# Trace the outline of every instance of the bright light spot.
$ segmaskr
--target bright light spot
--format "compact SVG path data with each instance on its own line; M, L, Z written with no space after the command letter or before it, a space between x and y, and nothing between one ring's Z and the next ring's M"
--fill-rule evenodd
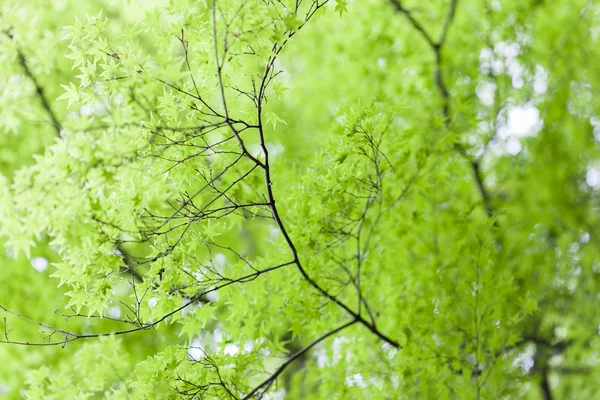
M383 343L382 348L387 354L389 359L393 359L397 352L397 349L393 347L387 343Z
M554 332L557 339L566 339L567 333L567 329L564 327L560 326L555 328L555 332Z
M215 290L205 294L206 299L210 302L215 302L218 300L219 296L218 292Z
M157 304L158 303L158 299L156 298L152 298L148 300L148 305L150 308L154 308Z
M261 397L265 400L284 400L286 396L286 392L285 389L279 389L281 390L274 391L267 393L262 396Z
M199 338L195 338L191 341L190 345L188 349L188 353L189 357L195 361L199 361L204 355L204 353L201 348L201 343Z
M575 254L576 255L580 248L579 243L575 242L569 245L569 253Z
M560 354L556 355L554 355L548 360L548 364L553 367L559 367L564 361L564 355Z
M355 386L362 387L360 388L365 388L367 385L363 377L360 373L358 373L351 376L346 377L345 382L346 385L350 387Z
M494 96L496 88L496 84L492 82L481 82L476 89L476 93L481 103L486 106L490 106L494 104Z
M197 281L200 282L202 281L204 276L202 270L199 268L197 271L192 274Z
M511 60L517 57L520 53L520 45L515 42L510 43L506 42L500 42L495 45L494 49L494 53L502 56L508 60Z
M115 319L119 319L121 316L121 310L119 306L113 306L108 309L108 316L111 318Z
M595 189L600 189L600 168L594 167L590 168L589 168L586 174L586 184L592 188Z
M190 310L190 309L191 308L187 307L191 302L192 301L188 298L186 297L182 299L182 307L181 314L182 317L185 317L186 315Z
M79 111L79 115L83 117L88 117L93 115L97 115L97 116L105 114L106 109L106 105L101 102L97 102L90 105L85 105L81 106Z
M529 103L521 106L511 106L503 110L504 111L498 119L497 137L491 147L497 154L507 153L513 155L518 154L522 149L522 145L520 140L522 137L533 136L539 132L543 126L543 122L540 118L539 112L537 108Z
M496 44L493 50L489 48L482 49L479 56L480 70L482 74L487 75L491 73L496 77L505 73L511 77L513 87L520 90L524 85L523 73L524 67L517 61L517 57L521 54L521 49L519 43L515 42L507 42L503 41Z
M254 346L252 342L253 341L248 341L244 344L243 348L244 352L248 353L252 351Z
M523 68L519 63L512 59L508 64L508 72L511 77L512 81L512 85L515 89L519 89L523 87L524 83L522 76Z
M42 257L35 257L31 259L31 265L33 268L39 272L43 272L44 271L48 268L49 264L48 260L46 258Z
M248 149L250 153L253 157L258 158L264 156L264 154L262 148L260 144L255 143L248 146Z
M547 86L548 72L544 68L539 65L536 65L534 76L534 91L538 94L544 94L547 90Z
M588 232L584 232L581 236L580 239L580 243L585 244L589 242L590 238L590 234Z
M275 242L279 237L280 235L280 229L276 226L272 226L269 228L269 232L268 241L271 243Z
M590 123L593 127L593 131L594 137L596 141L600 141L600 118L594 116L590 118Z
M519 139L515 137L510 137L512 138L509 138L505 145L505 150L508 154L512 155L516 155L521 151L522 147L521 143Z
M381 57L377 59L377 63L380 68L384 69L386 67L387 63L387 59L382 57Z
M502 138L515 137L521 137L533 135L538 132L541 128L542 123L539 114L539 110L534 106L530 104L526 104L521 106L509 107L507 114L507 123L498 128L498 135Z
M239 351L240 350L238 346L234 344L227 344L224 349L224 352L226 355L235 356Z
M533 367L535 363L534 356L536 352L536 348L532 345L528 345L523 352L518 355L514 360L513 365L520 366L523 374L527 374Z
M266 145L269 153L269 157L272 159L283 153L285 151L285 147L280 143L267 143Z
M324 349L320 348L315 351L314 352L317 363L319 367L319 368L323 368L327 365L329 360L328 359L327 355Z
M347 116L345 115L341 115L337 117L336 118L336 122L341 125L345 124L346 120L347 120Z
M267 348L263 348L260 350L260 354L265 357L269 357L271 354L270 350Z
M493 54L492 50L488 48L483 48L485 49L482 49L479 55L480 72L485 75L489 74L490 71Z
M216 253L213 259L213 266L219 271L223 271L221 270L225 267L227 259L225 255L221 253Z
M485 48L481 50L479 58L480 60L480 62L488 61L492 58L493 54L492 50L488 48Z
M332 351L333 349L333 363L336 364L341 360L342 354L342 348L344 343L348 343L349 341L346 337L342 336L338 337L336 337L333 342Z
M504 63L500 60L494 60L491 65L492 71L495 76L497 76L503 73L504 71Z
M534 365L534 359L531 357L527 357L523 359L521 365L522 371L525 373L529 372Z
M216 328L213 334L213 338L214 342L218 343L223 341L223 334L221 330Z

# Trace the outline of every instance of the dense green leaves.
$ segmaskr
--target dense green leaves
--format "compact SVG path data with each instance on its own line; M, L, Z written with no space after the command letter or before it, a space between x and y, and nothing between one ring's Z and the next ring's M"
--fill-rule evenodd
M597 216L600 170L599 53L600 5L595 1L481 1L477 0L245 1L235 0L77 1L5 0L0 7L0 239L3 245L0 300L2 314L0 392L11 398L218 398L222 399L279 398L461 398L598 398L599 314L596 307L600 287Z

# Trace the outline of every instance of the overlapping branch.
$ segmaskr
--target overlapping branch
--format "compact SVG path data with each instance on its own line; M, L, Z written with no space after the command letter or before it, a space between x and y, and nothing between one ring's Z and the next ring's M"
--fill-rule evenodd
M451 110L451 96L448 85L445 80L444 76L443 61L443 49L458 6L458 0L451 0L439 39L435 40L432 36L418 20L414 16L412 12L404 6L401 0L390 0L390 2L397 11L405 16L416 31L417 30L426 42L433 53L435 58L435 75L434 80L442 99L442 110L445 120L446 125L450 128L452 119ZM488 190L485 185L483 176L480 166L480 160L470 157L462 144L458 143L455 146L457 151L469 162L476 184L478 190L481 196L485 210L489 217L494 217L496 213L491 201L491 197Z
M61 125L56 115L50 106L46 95L43 88L34 74L31 70L25 57L21 49L14 39L13 34L9 31L5 33L10 39L14 41L17 53L17 59L25 74L33 84L37 95L43 108L50 119L51 124L56 133L56 135L60 137Z
M9 330L5 322L5 338L0 343L4 343L16 345L37 346L54 346L59 345L63 346L68 343L78 340L110 336L114 335L119 336L152 329L177 313L185 309L195 302L208 294L216 292L226 287L236 284L246 283L254 280L262 275L279 269L295 263L291 261L254 272L238 278L226 280L222 283L199 293L192 297L189 302L165 314L157 320L150 322L138 322L136 327L124 330L101 333L81 334L59 329L47 324L32 320L22 315L9 310L0 305L0 312L9 314L48 330L49 334L44 337L45 342L35 342L15 341L8 338ZM63 335L63 339L55 341L49 340L55 335ZM131 324L131 320L116 320L119 322ZM80 315L71 315L66 318L77 316Z
M314 347L323 341L332 336L353 325L358 321L354 319L326 333L293 354L263 381L252 390L244 396L243 395L242 400L248 400L255 396L260 399L268 390L286 368L297 359L302 356Z
M119 336L153 329L166 320L212 293L233 285L242 284L285 267L294 265L303 279L317 294L336 306L351 318L349 322L328 332L294 354L262 383L242 398L247 399L266 392L289 365L324 340L355 324L362 326L379 339L397 349L401 344L376 327L375 317L362 292L361 257L369 247L375 226L368 227L364 224L368 212L375 206L378 221L385 211L378 196L382 189L381 182L385 155L379 151L379 143L370 141L364 156L371 157L375 170L374 180L361 182L372 192L366 199L364 212L356 227L356 246L355 273L350 277L357 294L356 310L333 293L308 272L278 208L274 187L273 173L263 120L268 86L280 72L275 67L277 58L288 42L328 1L311 2L299 26L284 31L283 39L274 43L262 74L252 78L252 91L247 92L237 87L228 86L222 76L229 49L227 23L221 48L219 48L217 1L213 0L211 13L215 68L221 104L216 106L206 100L196 82L188 57L188 40L183 29L177 38L182 44L188 76L192 83L192 91L162 79L156 79L181 96L189 97L198 105L191 108L198 112L201 123L195 126L173 127L164 124L152 127L153 146L159 150L148 155L172 164L165 172L203 157L208 168L196 170L205 183L195 190L181 191L179 199L168 203L171 208L166 215L145 208L139 215L139 231L132 234L128 241L117 239L115 245L123 259L126 270L132 276L133 306L125 305L130 313L126 319L112 319L130 326L126 329L98 333L80 334L30 320L26 317L3 308L0 311L41 326L50 333L40 342L35 343L11 339L5 322L5 336L1 343L42 346L63 345L78 340L114 335ZM165 270L153 277L141 272L141 267L170 256L182 242L193 225L239 213L244 217L270 218L281 232L293 260L258 270L237 251L229 248L232 253L254 271L238 277L227 276L215 268L200 269L200 277L185 271L189 281L184 286L171 288L177 293L189 293L192 288L197 289L182 305L152 321L144 321L140 306L148 292L157 289ZM227 93L232 90L252 100L256 107L256 124L233 118L227 99ZM256 198L239 200L232 192L255 173L262 170L264 187L255 194ZM128 242L143 243L157 249L153 256L137 257L125 247ZM256 133L261 152L252 154L248 149L243 134ZM222 168L215 173L208 159L209 155L220 157ZM182 157L173 158L168 151L175 148L184 148L192 152ZM207 139L210 132L228 131L227 137L216 141ZM119 227L94 215L93 219L101 227L105 225L123 232ZM207 250L224 247L214 243L207 243ZM229 145L234 140L237 144L237 150L232 150ZM296 2L296 12L299 13L301 1ZM137 291L140 282L144 282L144 289ZM64 318L83 317L77 313ZM227 391L228 386L220 382L221 386Z

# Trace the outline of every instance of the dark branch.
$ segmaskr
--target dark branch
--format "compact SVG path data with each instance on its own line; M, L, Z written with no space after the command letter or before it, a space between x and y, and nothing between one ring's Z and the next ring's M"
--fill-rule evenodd
M545 367L542 372L541 375L540 389L541 389L543 397L544 400L553 400L553 398L551 390L549 383L549 371L548 367Z
M51 331L47 338L55 334L60 334L64 335L64 340L42 343L6 340L0 340L0 343L28 346L55 346L60 345L64 346L67 343L82 339L86 339L110 336L112 335L119 336L145 330L150 330L170 317L190 306L208 294L215 292L230 285L252 281L261 275L295 263L292 261L285 263L270 267L235 279L231 279L219 285L201 292L190 298L190 301L164 315L156 321L148 323L141 323L134 328L120 331L100 333L82 334L61 330L48 325L30 319L24 316L9 310L0 305L0 312L7 313Z
M488 217L494 217L494 209L491 203L490 196L484 184L484 181L481 172L480 165L479 161L473 160L471 166L475 179L478 189L483 200L484 206Z
M285 226L279 212L273 190L273 184L269 159L269 155L264 132L262 118L262 114L266 88L277 57L287 41L296 32L289 32L288 37L279 47L275 46L273 53L265 68L257 94L257 112L258 128L261 148L264 155L264 170L267 195L272 211L273 217L289 248L292 254L293 261L304 280L320 293L321 295L334 303L367 328L374 334L381 339L396 348L401 348L400 344L377 329L374 323L367 321L357 312L353 310L335 296L330 293L313 279L307 272L300 259L298 251ZM308 18L313 15L314 11Z
M315 346L329 337L358 322L359 321L355 319L330 331L318 338L308 345L290 356L288 360L281 365L265 380L241 399L243 400L247 400L256 394L261 388L266 387L268 388L286 368L298 358L306 353Z
M39 83L37 79L30 69L28 65L27 61L22 51L14 39L12 35L9 30L6 34L15 44L16 49L19 63L23 69L26 76L31 80L34 85L37 95L41 102L42 106L48 115L51 121L53 127L56 132L57 136L61 137L60 136L61 125L58 120L51 108L42 87Z
M450 94L448 86L444 79L442 49L447 39L449 30L455 16L458 4L458 0L451 1L439 40L435 41L422 25L415 19L410 10L405 8L400 0L389 0L397 11L405 15L413 27L418 31L428 44L434 54L436 67L435 74L435 83L442 98L443 104L443 113L448 127L451 121ZM484 183L480 168L479 161L471 160L471 167L479 191L484 203L484 206L489 217L494 216L494 210L491 201L490 195ZM465 159L469 160L470 158L465 148L461 144L456 144L456 149Z

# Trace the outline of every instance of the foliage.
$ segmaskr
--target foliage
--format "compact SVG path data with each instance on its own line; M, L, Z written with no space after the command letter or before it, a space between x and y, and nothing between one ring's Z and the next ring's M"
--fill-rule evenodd
M600 185L600 45L600 5L597 1L365 0L230 0L80 1L4 0L0 6L0 235L3 245L0 302L2 316L0 392L10 398L88 399L263 398L433 398L600 398L597 300L600 287L598 204Z

